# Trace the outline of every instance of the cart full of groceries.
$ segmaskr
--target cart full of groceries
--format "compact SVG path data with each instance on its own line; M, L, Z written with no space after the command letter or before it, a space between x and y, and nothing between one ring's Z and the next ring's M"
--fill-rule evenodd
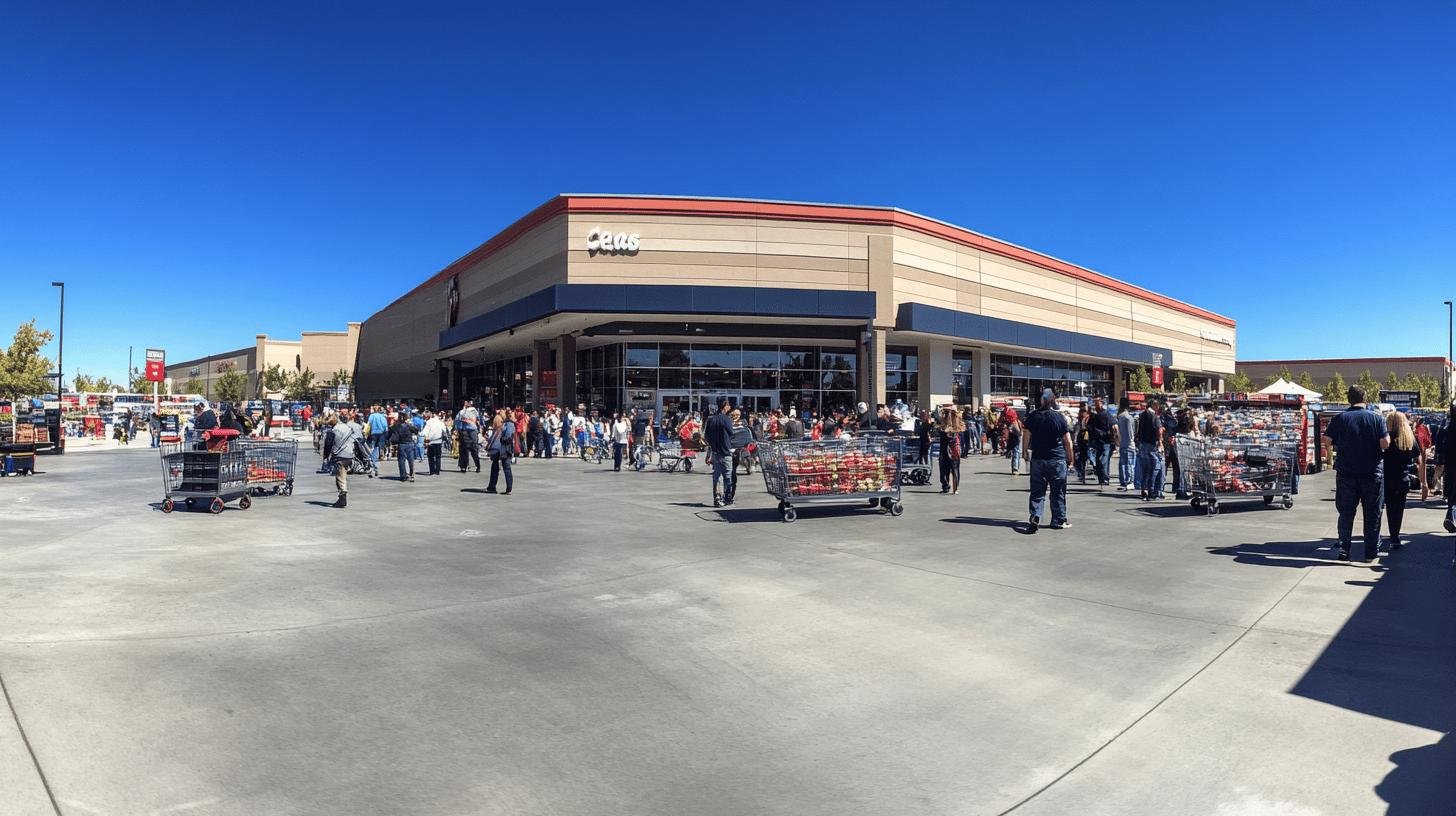
M237 441L245 455L249 493L256 496L268 493L287 495L292 494L296 468L298 445L295 439L257 438L246 437Z
M1262 500L1267 507L1277 504L1285 510L1293 507L1293 481L1298 467L1299 445L1297 440L1221 436L1208 438L1180 435L1176 439L1177 452L1194 508L1203 509L1211 516L1218 514L1221 502L1232 500Z
M901 490L902 440L880 434L859 437L797 442L772 442L759 445L760 466L768 492L778 500L778 511L785 522L796 521L800 506L822 504L852 505L866 503L893 516L902 515Z

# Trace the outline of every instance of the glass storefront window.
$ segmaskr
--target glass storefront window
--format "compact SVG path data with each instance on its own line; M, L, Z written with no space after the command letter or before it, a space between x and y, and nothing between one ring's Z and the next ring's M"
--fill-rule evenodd
M780 354L777 346L759 346L745 345L742 350L742 366L746 369L753 368L758 369L777 370L780 366L779 360Z
M624 376L624 384L628 389L657 388L658 368L626 368Z
M819 369L819 351L817 347L807 346L781 346L780 351L780 364L782 369L808 370L815 371Z
M742 367L742 351L740 346L719 344L693 344L689 352L690 363L693 368L731 368L736 369Z
M991 355L991 388L993 393L1006 395L1025 396L1048 387L1065 396L1110 396L1112 392L1112 366L1084 362L1037 358L1023 358L1010 355Z
M660 360L659 365L663 367L680 367L685 368L690 365L688 344L662 343L660 347Z
M656 343L649 344L630 344L626 347L625 362L626 367L656 367L660 365L659 351Z
M855 377L852 372L838 371L824 371L821 378L821 390L846 390L855 388Z
M743 381L743 388L747 390L775 390L779 388L779 371L757 368L745 368L742 373Z
M691 372L692 389L697 390L736 390L742 388L742 374L740 369L735 368L731 369L709 368L704 369L694 368Z
M841 371L854 372L857 368L857 359L854 352L835 349L824 349L821 358L823 371Z
M663 389L689 389L691 380L688 369L678 368L658 368L659 387Z

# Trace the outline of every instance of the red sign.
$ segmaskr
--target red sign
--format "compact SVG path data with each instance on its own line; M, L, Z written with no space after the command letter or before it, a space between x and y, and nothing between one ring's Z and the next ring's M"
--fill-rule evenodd
M1155 387L1162 387L1164 383L1164 370L1161 366L1151 368L1151 384Z
M545 370L540 373L540 378L538 386L539 390L537 397L538 402L554 401L558 398L557 379L557 371L553 370Z
M165 355L164 350L156 349L146 349L145 375L147 380L160 383L165 380Z

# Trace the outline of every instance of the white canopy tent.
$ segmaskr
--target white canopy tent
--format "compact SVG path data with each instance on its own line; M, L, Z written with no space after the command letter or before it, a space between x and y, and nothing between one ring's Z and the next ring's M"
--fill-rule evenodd
M1282 378L1256 393L1267 394L1296 394L1304 396L1308 400L1322 400L1324 395L1320 392L1305 388Z

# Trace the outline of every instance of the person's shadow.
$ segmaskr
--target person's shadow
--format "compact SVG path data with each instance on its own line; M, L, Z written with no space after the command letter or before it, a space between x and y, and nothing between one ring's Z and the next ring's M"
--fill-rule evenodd
M953 517L940 519L943 523L962 524L967 524L987 527L1011 529L1018 533L1025 535L1030 535L1034 533L1029 522L1021 522L1009 519L966 516Z
M1386 816L1436 816L1444 811L1432 810L1445 801L1448 814L1456 813L1456 784L1453 780L1453 774L1456 770L1456 734L1448 732L1438 741L1429 745L1395 752L1388 757L1395 766L1373 790L1388 804Z

